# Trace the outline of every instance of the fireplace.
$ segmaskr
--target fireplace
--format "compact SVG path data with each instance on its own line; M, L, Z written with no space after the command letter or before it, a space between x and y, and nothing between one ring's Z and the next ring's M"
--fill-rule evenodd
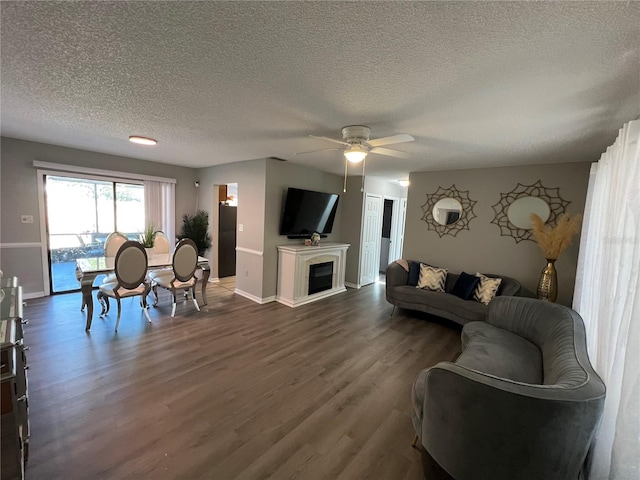
M334 262L328 262L320 263L309 265L308 295L310 295L327 290L330 290L333 286L333 266Z
M296 307L347 291L344 284L345 280L346 253L349 245L330 242L324 242L317 246L307 246L300 244L278 245L278 280L276 300L281 303L290 307Z

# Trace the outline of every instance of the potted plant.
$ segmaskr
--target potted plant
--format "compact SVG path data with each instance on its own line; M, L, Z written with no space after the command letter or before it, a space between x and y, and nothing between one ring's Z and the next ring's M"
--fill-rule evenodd
M139 235L139 241L146 250L148 256L152 255L156 236L158 232L156 229L155 225L151 223L147 225L145 229Z
M206 250L210 248L212 244L210 235L208 231L209 223L209 215L207 211L201 210L194 215L183 214L183 223L181 233L178 239L188 238L194 241L198 250L198 255L201 256L205 255Z

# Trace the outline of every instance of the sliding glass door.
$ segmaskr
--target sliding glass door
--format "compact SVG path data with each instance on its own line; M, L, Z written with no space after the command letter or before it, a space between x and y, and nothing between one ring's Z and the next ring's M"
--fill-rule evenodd
M75 276L75 259L102 255L104 242L109 233L117 229L133 240L144 228L145 223L144 208L144 185L96 179L45 175L45 192L47 216L47 230L51 291L57 293L80 289Z

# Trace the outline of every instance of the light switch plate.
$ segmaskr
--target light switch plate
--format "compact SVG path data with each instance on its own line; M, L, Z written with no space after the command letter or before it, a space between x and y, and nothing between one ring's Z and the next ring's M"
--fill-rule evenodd
M34 220L32 215L21 215L21 223L33 224Z
M239 224L238 226L238 230L241 232L245 231L244 230L244 226L243 224Z

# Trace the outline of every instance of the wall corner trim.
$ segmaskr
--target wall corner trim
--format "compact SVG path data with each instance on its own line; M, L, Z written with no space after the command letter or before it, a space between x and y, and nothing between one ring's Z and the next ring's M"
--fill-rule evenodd
M241 252L257 256L263 256L263 252L261 251L256 250L243 247L236 246L236 250L237 252Z

